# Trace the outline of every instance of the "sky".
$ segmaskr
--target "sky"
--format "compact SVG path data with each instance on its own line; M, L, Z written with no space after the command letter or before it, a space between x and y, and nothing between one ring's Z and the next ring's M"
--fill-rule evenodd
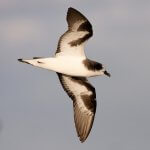
M102 0L100 1L94 0L28 0L24 1L16 0L1 0L0 3L0 150L35 150L60 149L64 150L68 149L77 150L75 149L89 150L93 149L108 150L133 150L150 149L150 92L149 93L150 85L150 27L150 1L146 0ZM63 90L55 73L53 72L19 63L17 58L31 58L35 56L49 57L54 55L59 37L67 30L66 14L68 7L72 7L78 10L86 16L93 26L94 34L85 47L87 57L96 61L103 63L111 74L111 78L103 76L88 79L96 89L97 97L97 112L92 130L88 138L85 143L81 144L77 137L74 125L72 105L72 101Z

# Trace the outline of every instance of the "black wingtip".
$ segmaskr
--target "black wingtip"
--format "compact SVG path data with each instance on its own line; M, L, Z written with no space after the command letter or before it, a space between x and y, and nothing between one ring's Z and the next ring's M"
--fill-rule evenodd
M69 7L68 10L74 9L75 8Z
M23 59L18 59L19 62L23 62Z
M67 14L74 13L78 13L82 15L78 10L72 7L69 7L68 10Z
M80 139L80 142L83 143L84 143L86 139Z

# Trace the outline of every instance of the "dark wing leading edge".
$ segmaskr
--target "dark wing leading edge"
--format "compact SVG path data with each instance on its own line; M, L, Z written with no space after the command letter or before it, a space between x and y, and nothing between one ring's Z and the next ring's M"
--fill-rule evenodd
M81 142L84 142L88 136L91 130L93 123L96 110L96 97L95 88L90 84L86 78L80 77L73 77L66 75L62 75L64 74L57 73L60 81L64 89L67 93L69 97L73 100L74 114L74 119L77 133L79 137Z
M80 12L73 8L69 8L67 13L67 17L68 29L60 38L58 44L57 50L56 53L56 57L58 53L63 52L63 54L78 55L84 55L84 42L90 38L93 35L92 26L85 16L80 13Z

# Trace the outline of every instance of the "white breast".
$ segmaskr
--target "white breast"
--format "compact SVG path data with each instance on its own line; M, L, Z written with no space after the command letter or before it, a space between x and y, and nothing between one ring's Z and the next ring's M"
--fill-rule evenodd
M87 77L99 75L98 72L89 70L84 66L83 61L86 58L84 57L83 57L65 56L67 55L63 56L60 56L51 58L47 58L32 60L25 60L27 61L31 64L38 67L50 70L64 74L74 76L78 76Z

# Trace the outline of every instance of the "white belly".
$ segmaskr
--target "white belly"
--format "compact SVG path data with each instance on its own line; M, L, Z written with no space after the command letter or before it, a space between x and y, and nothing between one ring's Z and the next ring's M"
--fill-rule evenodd
M76 57L72 57L68 56L70 57L59 56L61 57L46 58L31 60L25 60L27 61L33 65L39 67L50 70L64 74L74 76L81 76L85 77L96 76L97 74L98 73L89 70L84 66L83 61L85 58Z

